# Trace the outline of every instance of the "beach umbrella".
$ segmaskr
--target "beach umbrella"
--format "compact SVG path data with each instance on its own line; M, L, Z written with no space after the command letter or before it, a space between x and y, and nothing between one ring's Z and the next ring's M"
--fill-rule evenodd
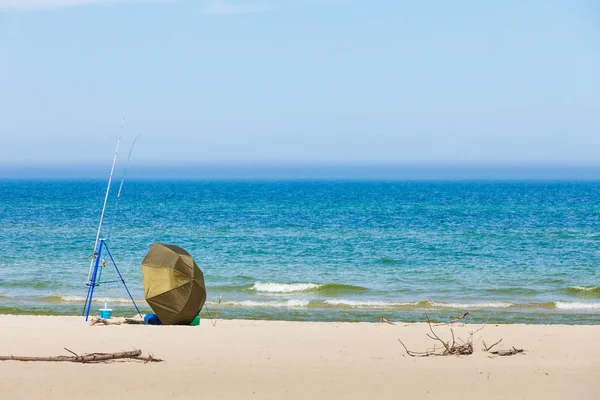
M142 263L142 269L146 301L164 325L189 325L199 313L206 300L206 289L203 274L189 253L178 246L162 243L154 243L147 254Z

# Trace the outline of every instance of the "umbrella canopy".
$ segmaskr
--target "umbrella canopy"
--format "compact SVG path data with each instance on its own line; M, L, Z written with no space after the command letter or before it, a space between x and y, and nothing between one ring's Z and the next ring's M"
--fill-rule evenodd
M142 269L146 300L163 325L189 325L198 314L206 301L206 289L203 274L189 253L180 247L162 243L154 243L142 263Z

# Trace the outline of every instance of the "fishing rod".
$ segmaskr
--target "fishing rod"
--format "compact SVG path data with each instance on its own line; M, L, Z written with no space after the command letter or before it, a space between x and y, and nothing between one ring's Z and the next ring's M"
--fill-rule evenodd
M212 325L214 326L212 327L216 327L217 322L220 309L221 308L217 308L216 316L214 320L213 319L209 310L205 302L204 307L207 312ZM222 300L222 296L219 296L219 299L217 305L220 305Z
M129 152L125 169L124 169L119 188L115 205L115 210L109 228L108 234L106 240L108 241L114 224L114 220L116 216L118 208L119 201L127 171L130 163L131 155L139 135L137 135L134 140Z
M102 271L107 264L106 260L102 259L102 265L100 269L100 263L102 252L104 248L110 259L134 306L139 314L139 310L109 250L107 244L108 238L99 239L102 231L102 225L105 213L119 148L121 137L117 139L117 145L109 178L103 206L97 233L91 262L87 280L88 292L82 315L86 314L86 322L88 319L92 303L92 301L95 287L101 284L107 284L120 281L120 280L101 282ZM137 137L136 137L130 150L126 167L123 173L117 196L115 207L118 207L120 196L123 186L125 177L131 156ZM100 309L101 317L103 311L108 313L110 319L110 313L113 309L107 309L107 286L105 286L105 294L104 309ZM108 235L109 237L113 223L110 223ZM120 128L124 128L125 119L124 117ZM112 222L116 214L113 213Z
M89 286L94 264L95 259L97 256L97 249L103 221L109 195L110 188L118 153L121 138L120 137L117 139L117 143L112 165L107 187L99 224L96 237L89 270L88 274L87 283Z

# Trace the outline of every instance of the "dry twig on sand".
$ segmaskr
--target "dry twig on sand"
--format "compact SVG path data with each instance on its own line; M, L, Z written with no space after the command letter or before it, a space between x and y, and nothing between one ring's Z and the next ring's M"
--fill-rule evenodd
M97 363L104 362L108 362L116 360L128 360L141 361L145 363L150 362L161 362L161 359L155 358L151 355L147 356L142 356L142 350L135 350L117 353L92 353L80 355L66 348L64 349L74 355L72 356L33 357L27 356L0 356L0 361L21 361L30 362L34 361L57 362Z
M389 321L385 318L381 318L379 321L379 323L386 323L392 325L397 325L394 323Z
M116 319L110 319L99 318L95 318L89 323L90 327L98 324L103 325L120 325L124 323L124 321Z
M146 325L144 319L130 318L110 319L106 319L98 317L93 319L89 324L90 326L99 325L111 325L132 324Z
M524 352L524 349L518 349L514 347L511 348L513 349L505 350L499 350L491 352L489 353L494 354L500 356L510 356Z
M407 354L412 357L444 356L451 355L469 355L473 353L473 344L475 334L485 328L489 319L484 325L477 329L469 331L469 336L466 341L460 338L455 337L453 327L449 327L452 338L451 341L444 341L434 330L427 314L425 313L430 332L425 335L434 342L434 348L421 352L410 351L403 342L399 338L398 340L404 348ZM514 347L508 350L503 350L489 351L503 341L502 338L488 347L482 339L483 346L482 350L498 356L511 356L525 351ZM461 319L470 314L469 312L465 312L462 316L447 324L440 324L446 326ZM436 344L441 344L443 347L436 347Z
M485 341L482 340L483 348L482 350L487 352L488 351L489 351L495 346L501 342L502 342L503 339L501 337L501 339L494 343L488 347L485 342Z
M452 337L452 342L443 340L437 335L432 326L429 318L427 314L425 314L431 334L427 333L426 335L431 339L442 344L443 348L437 351L435 345L433 350L428 350L424 352L416 352L408 350L408 349L400 339L398 339L409 356L416 357L439 356L456 355L469 355L473 353L473 333L472 331L469 337L466 341L458 338L461 344L456 343L456 339L452 327L450 330Z

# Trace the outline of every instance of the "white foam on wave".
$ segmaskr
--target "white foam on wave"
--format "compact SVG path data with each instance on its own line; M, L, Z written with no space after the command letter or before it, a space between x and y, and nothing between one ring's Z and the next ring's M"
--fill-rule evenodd
M574 286L569 289L571 289L579 291L590 291L594 289L594 287L575 286Z
M112 303L130 303L132 299L126 298L122 298L100 297L94 297L92 302L105 303L103 302ZM59 301L70 302L85 302L86 298L81 296L62 295L57 297L61 300Z
M331 305L346 306L356 308L387 308L407 306L415 306L419 304L417 302L411 303L386 302L372 301L362 301L346 300L339 299L335 300L326 300L325 303Z
M342 300L339 299L335 300L325 300L326 304L358 308L388 308L411 307L423 307L463 309L486 308L507 308L512 306L512 303L491 302L489 303L448 303L424 301L412 302L391 302L369 301L364 301Z
M573 286L575 287L571 287L570 289L583 292L589 292L598 290L598 287L584 286Z
M556 308L563 309L600 309L600 303L594 302L596 303L588 302L570 302L556 301L555 304Z
M475 303L450 303L432 302L429 304L433 307L449 308L462 309L487 308L508 308L514 305L512 303L502 302Z
M301 292L316 289L324 285L319 284L311 283L286 283L264 282L255 282L251 289L258 292L275 293L282 293Z
M294 308L305 307L309 305L309 300L293 299L292 300L282 301L258 301L250 300L238 301L234 301L223 303L226 305L234 306L251 307L263 307L286 308Z
M65 295L61 296L58 296L58 299L62 301L69 302L83 302L85 301L85 297L77 296L72 296Z

